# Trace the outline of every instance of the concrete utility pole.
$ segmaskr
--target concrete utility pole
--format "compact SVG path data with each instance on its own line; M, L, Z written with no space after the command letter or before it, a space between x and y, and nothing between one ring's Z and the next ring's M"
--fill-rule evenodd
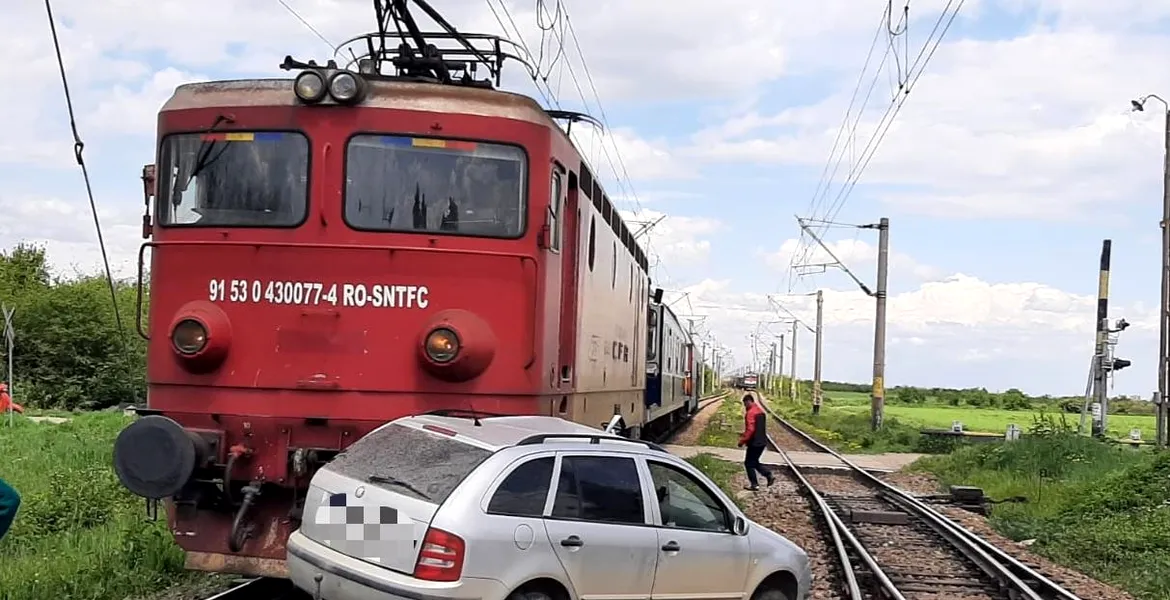
M704 338L702 350L698 354L698 359L702 365L699 372L702 374L702 380L698 383L700 391L699 395L707 394L707 386L708 382L707 371L709 367L707 363L707 340Z
M770 349L769 365L768 378L770 391L774 388L776 383L778 380L776 376L776 366L777 368L776 359L776 342L772 341Z
M1100 262L1098 301L1096 319L1096 334L1094 354L1093 407L1092 435L1096 437L1103 436L1106 429L1108 402L1107 394L1108 328L1108 291L1111 251L1111 240L1107 239L1103 241Z
M1170 397L1168 387L1170 376L1170 103L1159 96L1152 94L1130 102L1134 111L1144 111L1145 104L1151 99L1157 99L1164 106L1163 203L1163 215L1160 224L1162 238L1161 251L1161 275L1159 356L1157 365L1158 381L1157 399L1162 401L1158 404L1163 407L1161 416L1163 431L1167 427L1166 414L1170 412L1165 406L1166 402Z
M797 217L798 222L804 232L808 233L835 262L824 265L840 267L858 286L864 292L876 300L873 377L871 397L871 427L876 431L882 427L884 414L885 337L889 242L889 219L883 216L878 224L854 225L862 229L879 229L878 269L876 290L872 291L856 276L808 226L805 220Z
M822 382L821 378L822 374L822 343L823 321L823 295L821 290L816 291L816 307L815 354L813 392L813 414L816 415L820 412L822 401Z
M1153 398L1153 402L1155 406L1156 423L1155 432L1155 440L1156 444L1159 449L1164 449L1167 443L1166 436L1166 415L1165 406L1162 398L1158 392L1154 392Z
M793 320L792 327L792 344L791 367L790 390L790 397L794 405L798 400L797 372L797 334L798 322Z
M784 386L784 377L783 370L785 347L785 335L780 335L779 337L777 370L779 374L779 382L778 391L782 393Z
M882 427L884 419L884 387L886 322L889 236L889 218L882 217L878 225L879 231L879 241L877 267L875 329L873 375L871 405L871 428L876 431Z

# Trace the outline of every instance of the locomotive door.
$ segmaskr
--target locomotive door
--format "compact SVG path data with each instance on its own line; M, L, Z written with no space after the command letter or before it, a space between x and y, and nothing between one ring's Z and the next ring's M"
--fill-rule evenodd
M570 173L567 194L564 194L563 173L556 165L552 178L553 205L559 208L560 231L563 237L561 244L561 293L562 305L559 335L559 374L561 386L571 386L575 380L574 373L576 344L575 340L578 306L578 261L580 253L580 219L578 203L578 189L576 177ZM562 205L560 196L565 196Z

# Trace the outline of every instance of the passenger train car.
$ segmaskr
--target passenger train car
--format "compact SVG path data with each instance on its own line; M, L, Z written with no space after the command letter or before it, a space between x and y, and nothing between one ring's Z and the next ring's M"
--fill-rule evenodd
M646 383L646 421L653 423L656 428L669 427L686 418L698 410L699 395L695 385L698 367L695 360L692 336L681 324L669 306L661 302L661 293L656 293L650 304L648 315L649 326Z
M350 68L286 60L281 68L299 72L293 79L217 81L180 85L158 113L157 161L143 169L146 208L139 262L140 282L149 264L150 310L138 319L140 333L148 339L148 404L116 440L113 463L123 485L155 506L162 499L171 530L192 569L284 578L286 538L300 522L307 485L316 469L377 426L404 415L434 412L555 415L600 428L617 414L632 436L695 408L692 347L677 320L650 289L647 255L567 133L585 114L547 110L528 96L497 90L505 39L461 34L441 21L446 33L422 34L410 19L400 45L385 42L395 31L386 1L376 3L380 31L350 41L369 49ZM440 51L429 39L446 40L453 49ZM475 65L496 79L475 80Z

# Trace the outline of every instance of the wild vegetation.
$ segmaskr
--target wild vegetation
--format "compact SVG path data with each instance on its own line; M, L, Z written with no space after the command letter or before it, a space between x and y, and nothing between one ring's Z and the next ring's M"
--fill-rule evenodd
M122 600L132 594L145 594L187 577L182 570L182 556L166 528L164 513L157 522L146 521L143 500L130 494L118 482L111 466L110 449L115 436L131 419L117 412L77 414L65 424L39 424L17 415L12 428L0 424L0 475L22 494L22 503L11 530L0 543L0 596L6 600L41 600L47 598L73 598L91 600Z
M145 398L145 341L135 332L135 309L136 293L134 285L122 282L115 285L121 328L117 324L107 282L103 276L75 274L71 278L50 273L43 248L21 244L8 252L0 252L0 301L14 310L15 339L13 397L26 408L71 410L104 408L122 403L137 402ZM6 365L6 345L0 342L0 365ZM0 379L8 377L5 368L0 368Z
M1029 429L1030 436L1011 443L962 447L951 454L920 459L912 468L936 474L944 485L960 484L981 486L992 499L1024 499L995 505L989 521L999 532L1015 540L1035 540L1031 549L1049 558L1125 589L1137 597L1150 600L1170 598L1170 472L1169 454L1115 447L1075 433L1069 422L1056 416L1038 418Z

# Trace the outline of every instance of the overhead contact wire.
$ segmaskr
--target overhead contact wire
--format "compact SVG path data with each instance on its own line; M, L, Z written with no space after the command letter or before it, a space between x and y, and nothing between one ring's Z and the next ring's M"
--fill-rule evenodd
M74 156L81 169L97 235L101 255L120 339L125 343L125 334L118 305L116 291L108 258L90 178L83 154L84 144L79 134L66 73L50 0L44 0L57 61L59 66L70 122L70 126L74 140Z

